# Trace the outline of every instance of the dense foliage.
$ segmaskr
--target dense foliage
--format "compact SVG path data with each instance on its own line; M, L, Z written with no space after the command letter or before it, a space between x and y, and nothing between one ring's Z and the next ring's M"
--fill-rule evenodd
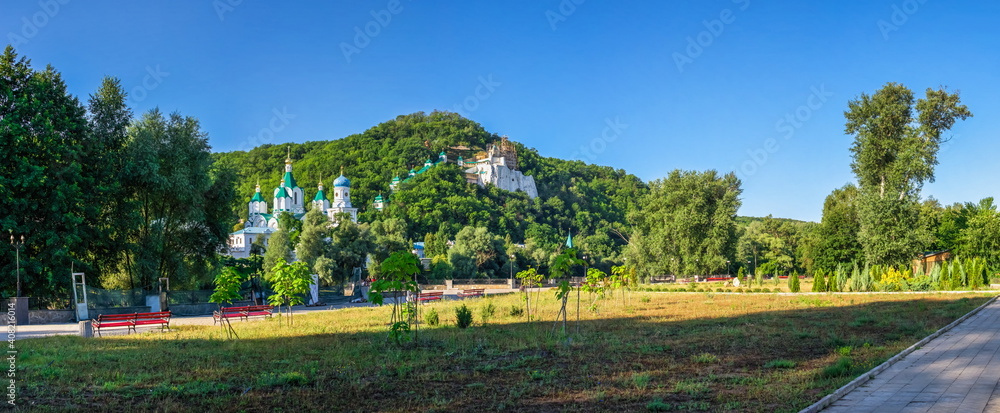
M404 249L407 243L435 239L442 243L452 240L466 227L480 228L479 235L487 233L502 240L493 247L477 251L475 270L460 261L461 276L497 276L509 272L509 256L515 244L526 244L517 259L525 264L547 267L568 233L580 234L576 240L604 269L620 262L622 249L625 245L625 217L636 208L637 202L648 190L640 179L622 170L544 157L533 150L516 143L519 170L535 179L539 196L531 200L523 192L507 192L491 186L484 188L467 182L462 169L453 162L459 155L468 161L483 153L499 136L487 132L478 124L453 113L433 112L400 116L359 134L332 141L309 142L284 146L266 145L247 151L215 154L216 165L235 168L240 178L236 186L242 200L249 200L259 179L262 188L274 188L281 179L285 157L290 150L298 183L310 199L321 179L329 180L342 169L351 180L353 205L360 208L359 222L370 225L373 235L391 227L400 246L388 248L374 257L377 263L386 258L390 252ZM405 182L395 192L388 187L394 176L406 178L410 168L419 168L428 160L437 161L440 152L445 152L451 162L437 165ZM378 193L389 200L384 211L378 211L370 204ZM440 246L428 245L428 256L449 255ZM244 202L236 202L233 212L244 219L247 213ZM375 248L386 245L375 241ZM394 230L401 223L402 232Z
M69 272L85 272L92 286L153 289L158 278L170 276L173 287L208 287L217 269L218 254L231 226L230 207L234 199L232 174L223 168L214 168L209 157L207 139L195 119L174 114L166 117L154 110L135 121L126 101L127 95L117 79L106 78L84 106L77 98L69 94L60 74L51 66L40 72L8 46L0 59L0 158L0 208L7 213L0 219L0 229L27 238L21 255L23 293L34 298L33 306L68 305ZM1 251L0 268L4 274L14 273L15 251L7 247ZM1 277L0 288L6 296L15 291L13 277Z

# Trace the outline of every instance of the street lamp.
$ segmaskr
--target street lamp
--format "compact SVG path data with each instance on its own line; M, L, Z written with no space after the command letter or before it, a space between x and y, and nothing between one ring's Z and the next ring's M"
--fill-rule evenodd
M727 276L731 276L730 261L728 260L726 261L727 265Z
M510 256L511 260L509 264L510 268L510 288L512 289L514 288L513 277L513 273L515 254L511 252Z
M16 254L16 276L17 282L16 286L17 292L17 297L21 297L21 287L19 265L19 253L20 249L24 246L25 240L24 235L21 235L19 241L15 241L15 238L11 230L10 240L10 244L15 248Z

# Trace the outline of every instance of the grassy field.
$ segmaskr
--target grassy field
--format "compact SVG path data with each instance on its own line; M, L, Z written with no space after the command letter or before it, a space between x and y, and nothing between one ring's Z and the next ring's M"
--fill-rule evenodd
M633 292L626 307L619 298L599 301L599 314L586 311L588 298L584 293L582 319L577 326L575 295L570 302L569 337L551 333L558 303L549 291L540 295L542 321L526 322L524 315L511 316L511 306L524 306L520 295L465 300L476 318L472 328L455 328L455 308L463 303L451 301L420 306L422 311L435 310L442 316L440 326L421 325L418 341L398 346L387 341L388 308L363 308L295 315L293 326L280 319L233 323L241 339L230 341L218 326L180 326L171 331L90 339L65 336L24 341L18 363L21 405L43 410L134 411L657 411L796 412L989 299L985 294L855 295L806 295ZM494 314L483 322L483 309L492 306Z

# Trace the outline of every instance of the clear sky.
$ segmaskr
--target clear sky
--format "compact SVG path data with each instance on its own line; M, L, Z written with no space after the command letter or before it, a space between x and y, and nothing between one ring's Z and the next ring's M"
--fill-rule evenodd
M851 137L843 134L843 113L849 100L891 82L901 82L921 96L926 88L943 86L959 91L975 117L956 125L941 153L936 181L923 191L945 203L973 201L998 194L1000 109L1000 28L1000 3L983 1L898 0L765 2L760 0L660 1L533 0L477 1L368 0L325 2L268 2L248 0L126 2L122 1L35 0L0 3L0 34L39 69L50 63L63 73L71 91L85 101L105 75L119 77L130 92L136 114L155 107L200 118L214 151L244 150L257 144L339 139L405 113L454 110L547 156L578 159L627 170L645 180L659 179L673 169L738 171L744 189L741 215L783 217L819 221L825 195L854 179L849 167Z

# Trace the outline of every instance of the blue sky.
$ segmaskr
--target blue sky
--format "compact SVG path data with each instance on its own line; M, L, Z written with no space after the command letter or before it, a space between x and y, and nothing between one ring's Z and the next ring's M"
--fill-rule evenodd
M770 2L751 0L598 2L594 0L444 1L259 2L255 1L150 2L47 0L6 2L0 8L0 33L39 69L50 63L62 72L72 92L85 100L106 75L118 77L131 93L136 114L155 107L200 118L215 151L243 150L256 144L338 139L408 112L454 110L547 156L578 159L624 169L646 180L658 179L674 169L737 171L744 185L742 215L783 217L819 221L825 195L853 180L843 116L848 100L898 81L922 96L925 88L944 86L959 92L976 117L957 124L941 154L936 181L923 191L945 203L973 201L998 194L1000 140L996 139L1000 64L1000 36L995 24L1000 11L998 2L917 0L898 1Z

